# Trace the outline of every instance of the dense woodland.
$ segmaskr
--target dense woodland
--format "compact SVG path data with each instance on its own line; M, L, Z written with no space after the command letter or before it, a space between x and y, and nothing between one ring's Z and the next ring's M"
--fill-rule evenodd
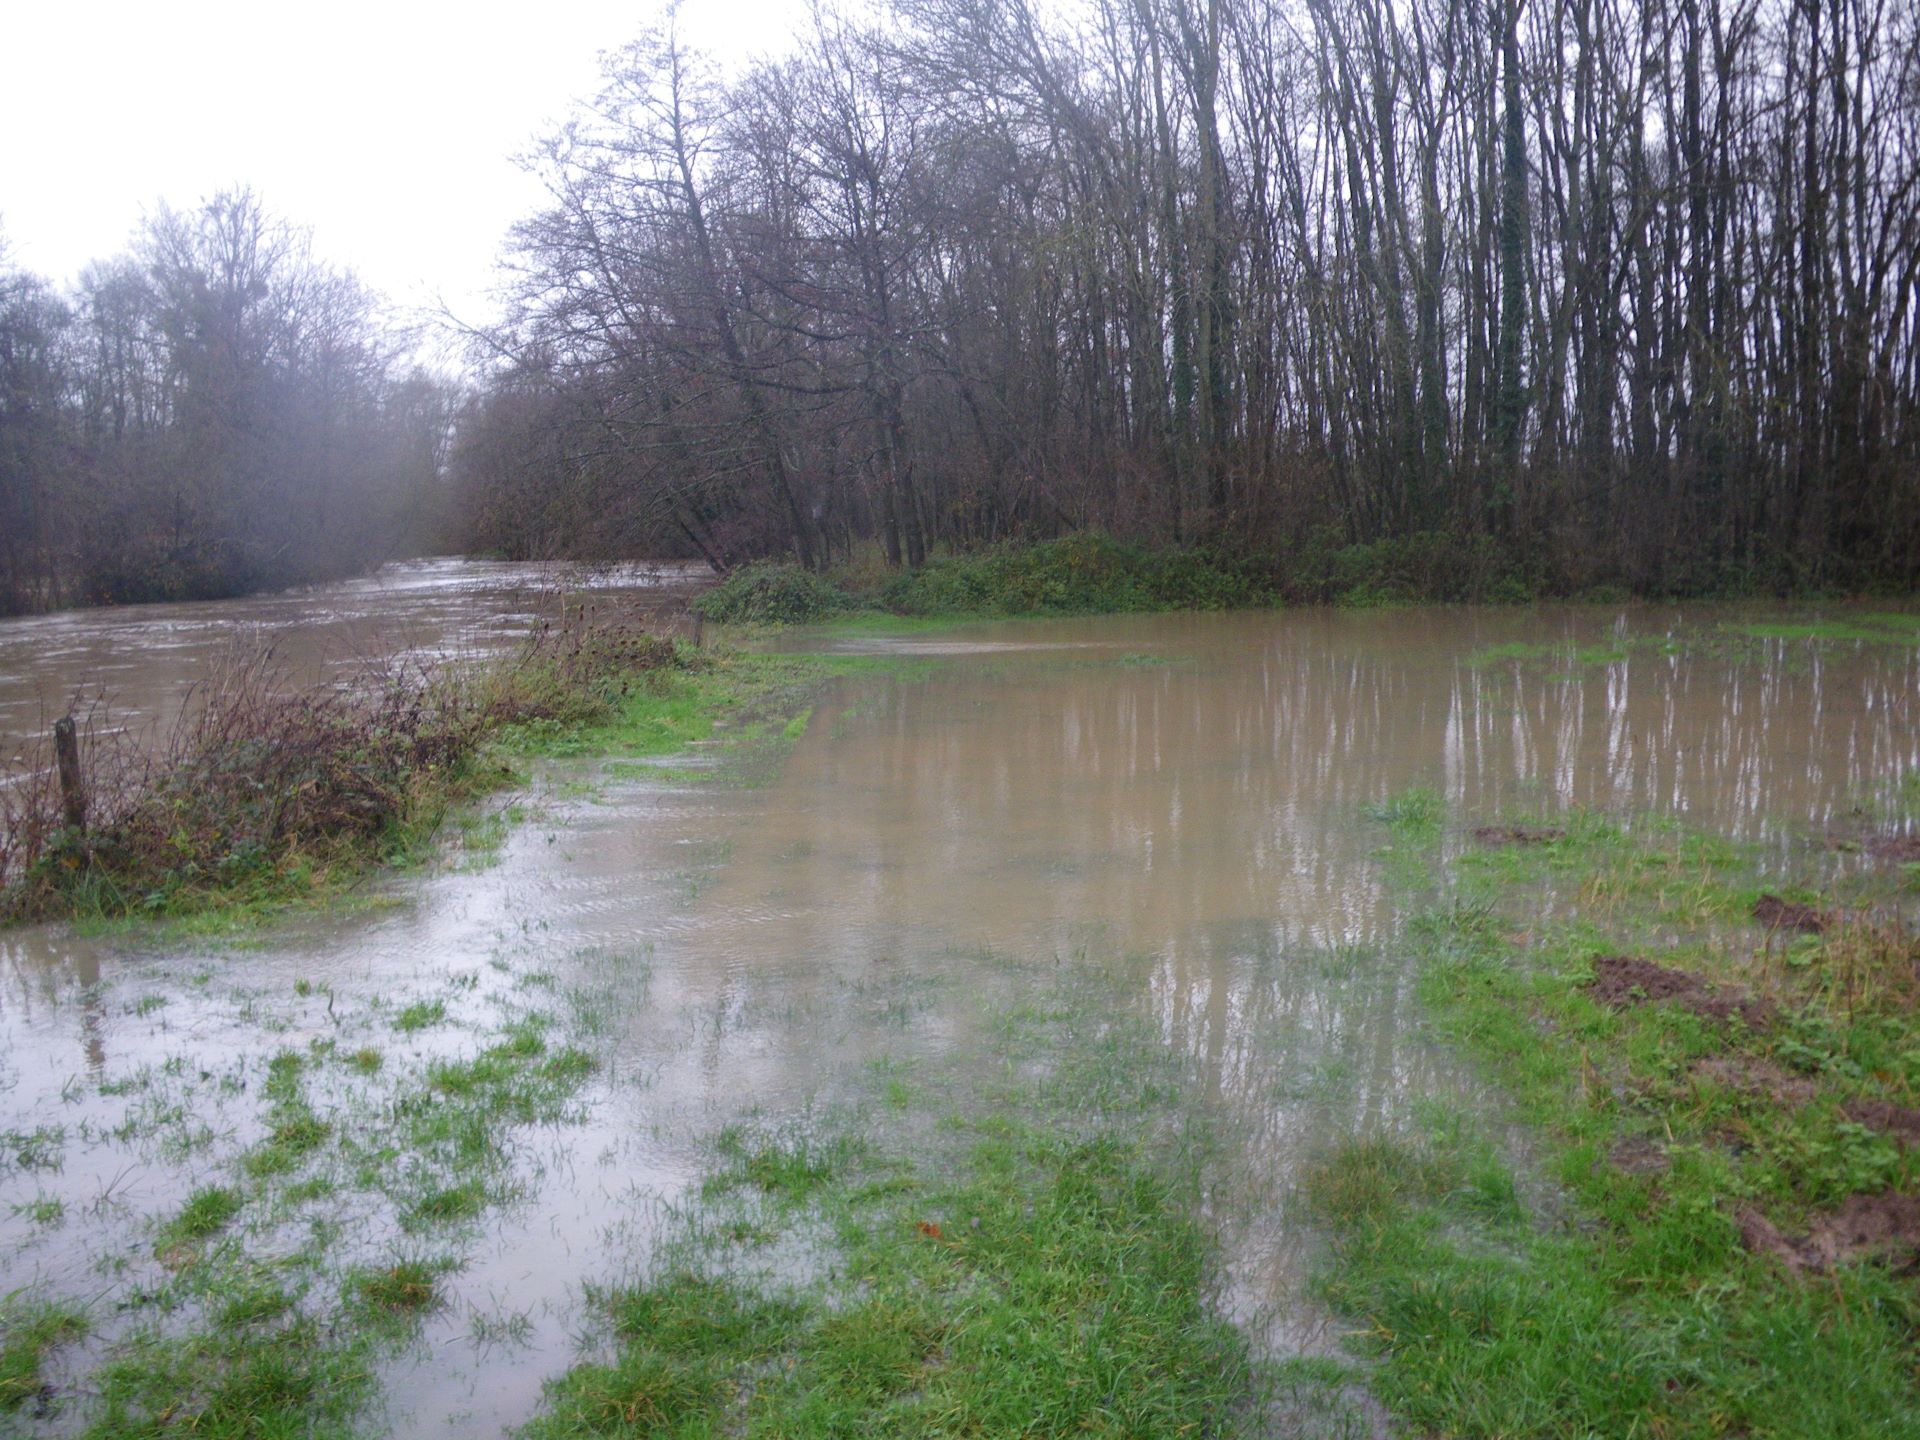
M816 568L876 542L896 565L950 548L1092 528L1135 539L1268 553L1419 537L1435 555L1499 546L1554 588L1610 581L1656 590L1913 584L1920 550L1920 8L1890 0L894 0L844 15L822 8L789 56L723 77L662 26L608 62L605 88L534 157L554 202L517 231L512 320L484 338L485 382L458 429L454 464L477 544L514 554L784 555Z
M1456 558L1498 556L1524 592L1616 583L1647 591L1905 587L1920 583L1920 9L1897 0L881 0L840 12L823 3L781 57L724 73L678 42L671 18L607 61L604 89L529 157L553 201L518 227L504 265L508 318L475 333L473 384L461 392L416 371L373 297L244 191L152 217L125 256L89 268L67 294L0 261L0 609L222 593L343 573L430 546L523 556L789 558L814 569L873 552L910 567L932 553L1088 530L1270 562L1356 551L1421 556L1427 594L1484 594L1441 574Z
M360 571L427 543L450 438L454 392L403 365L404 347L371 294L351 275L318 262L304 233L272 217L250 192L219 195L191 213L159 209L123 256L87 267L70 294L8 264L0 246L0 615L71 604L219 596Z

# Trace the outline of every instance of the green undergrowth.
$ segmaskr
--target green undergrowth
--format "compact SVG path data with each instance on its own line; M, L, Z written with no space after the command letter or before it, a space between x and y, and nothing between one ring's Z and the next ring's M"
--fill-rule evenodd
M1203 546L1151 547L1087 531L1038 542L1010 542L976 551L933 556L912 570L889 569L871 552L817 574L783 561L744 564L695 603L705 618L730 625L808 625L869 626L912 621L1266 607L1277 604L1328 604L1361 609L1459 603L1521 605L1551 598L1616 606L1631 597L1618 586L1581 587L1491 537L1435 531L1358 543L1331 529L1319 529L1290 548L1256 554ZM1768 639L1913 644L1920 635L1920 615L1885 610L1812 613L1802 620L1733 622L1687 643L1740 648ZM1526 644L1495 647L1482 661L1557 659L1572 668L1623 658L1629 649L1674 647L1668 636L1590 647ZM1766 586L1738 580L1689 592L1725 598L1772 593Z
M1437 825L1424 832L1428 887L1443 897L1412 920L1405 944L1419 968L1418 995L1437 1027L1485 1069L1531 1137L1527 1170L1454 1117L1351 1137L1322 1156L1303 1182L1304 1196L1339 1238L1320 1285L1381 1360L1370 1381L1383 1400L1423 1432L1462 1436L1860 1437L1908 1435L1919 1408L1920 1296L1910 1232L1825 1263L1819 1242L1845 1232L1852 1208L1920 1194L1920 1156L1891 1132L1888 1107L1920 1118L1920 1029L1915 1022L1916 950L1896 876L1864 866L1836 880L1811 856L1801 888L1763 872L1761 853L1678 825L1573 813L1530 825L1526 842L1451 850ZM1636 990L1603 1001L1592 982L1620 954L1695 976L1705 996L1764 1003L1765 1009L1695 1008ZM1756 900L1769 891L1847 913L1819 936L1771 932L1752 918Z
M703 615L722 623L809 624L850 616L878 614L900 617L1035 616L1263 607L1283 602L1369 607L1454 602L1526 603L1552 591L1541 571L1488 537L1427 533L1357 544L1336 531L1322 529L1286 550L1254 554L1207 546L1151 547L1089 531L1037 542L1010 542L976 551L935 556L911 570L890 570L870 556L818 575L779 561L744 565L697 603Z
M912 618L983 616L1067 615L1234 608L1273 604L1279 595L1266 571L1217 553L1195 550L1156 550L1094 534L1081 534L1030 545L1009 545L964 555L934 557L916 569L889 573L854 568L819 576L782 563L744 566L695 603L708 618L725 623L797 624L862 614Z
M1207 1120L1190 1061L1165 1047L1128 1003L1125 983L1082 967L1066 967L989 1007L983 1052L939 1061L876 1056L845 1103L782 1123L751 1115L716 1135L707 1178L642 1273L591 1294L596 1324L581 1362L549 1384L544 1411L519 1432L523 1440L580 1436L669 1437L1251 1436L1268 1434L1282 1405L1297 1422L1285 1434L1360 1435L1341 1365L1301 1371L1258 1360L1242 1333L1218 1315L1222 1253L1204 1199L1226 1145ZM990 987L1003 973L989 957L975 967L976 982Z

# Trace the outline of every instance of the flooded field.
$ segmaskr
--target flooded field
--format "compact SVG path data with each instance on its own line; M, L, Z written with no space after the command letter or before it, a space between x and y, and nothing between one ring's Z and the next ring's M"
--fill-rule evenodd
M0 1419L26 1434L84 1433L134 1382L97 1379L132 1347L158 1350L270 1281L280 1303L321 1314L373 1275L431 1273L437 1299L422 1325L378 1351L378 1400L351 1421L366 1433L421 1437L505 1434L538 1413L544 1385L576 1361L595 1283L646 1275L685 1232L731 1136L861 1126L882 1143L938 1155L943 1118L1044 1088L1058 1064L1108 1033L1165 1052L1168 1093L1225 1137L1205 1203L1227 1249L1219 1303L1269 1354L1339 1354L1339 1338L1305 1285L1320 1242L1292 1198L1301 1157L1423 1106L1478 1113L1523 1152L1473 1074L1424 1027L1399 950L1413 885L1371 808L1422 787L1444 804L1443 850L1470 848L1474 825L1590 809L1621 818L1668 817L1755 845L1780 866L1826 863L1829 831L1920 760L1920 648L1880 636L1817 644L1750 612L1547 608L1156 616L978 625L931 634L823 635L799 643L877 662L822 687L762 744L664 765L556 758L427 871L371 882L364 905L206 941L44 928L0 933L0 1292L80 1307L88 1334L49 1351L35 1396ZM522 569L428 571L377 601L353 585L290 600L59 617L0 626L0 728L24 733L68 687L107 685L136 713L161 716L233 623L301 627L315 656L354 627L412 648L479 645L526 622ZM820 1263L803 1242L741 1243L744 1264L777 1277ZM1357 1399L1323 1421L1339 1434L1375 1431L1387 1421Z

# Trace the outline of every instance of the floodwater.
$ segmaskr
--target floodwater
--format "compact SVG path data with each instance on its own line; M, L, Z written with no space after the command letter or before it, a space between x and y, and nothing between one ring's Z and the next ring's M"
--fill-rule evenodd
M604 602L642 613L676 616L705 574L704 568L675 565L584 571L578 567L430 558L392 564L365 578L236 600L74 610L0 622L0 758L16 755L70 709L85 714L101 706L109 723L138 731L165 728L222 655L270 646L287 677L297 683L322 680L376 657L429 658L483 654L512 642L566 599L570 604Z
M257 1078L275 1049L379 1044L391 1075L481 1045L491 1026L548 996L578 996L603 1067L566 1119L517 1138L517 1194L461 1234L450 1302L382 1374L387 1401L372 1430L424 1437L500 1434L537 1409L542 1382L575 1358L584 1284L638 1272L710 1159L714 1131L741 1116L800 1122L839 1101L873 1061L958 1065L982 1050L995 1013L1067 961L1110 969L1231 1126L1249 1178L1219 1201L1231 1272L1222 1303L1277 1350L1333 1348L1302 1288L1315 1238L1289 1214L1285 1183L1302 1154L1424 1101L1484 1106L1470 1076L1424 1032L1394 946L1406 908L1365 808L1415 784L1446 798L1450 846L1482 819L1551 815L1570 805L1676 817L1792 854L1817 851L1847 810L1920 762L1920 651L1909 645L1757 641L1668 655L1657 642L1680 627L1720 627L1720 612L1578 608L1142 617L978 625L935 636L809 642L888 653L914 663L828 687L797 745L754 784L711 784L692 768L556 762L497 852L386 880L361 912L297 922L239 949L30 929L0 936L0 1133L40 1139L0 1159L0 1296L19 1287L84 1298L101 1317L102 1337L56 1362L55 1380L76 1382L113 1340L115 1303L155 1281L154 1226L259 1136ZM381 1202L341 1196L253 1221L246 1242L266 1253L293 1253L318 1226L348 1258L389 1253L396 1226ZM408 602L415 631L444 599L462 637L496 627L482 595L522 593L509 582L483 592ZM0 627L0 685L15 697L90 679L9 672L34 651ZM73 656L128 651L84 631L153 623L125 614L65 617ZM411 1033L392 1023L402 1005L443 1001L446 1021ZM1565 647L1564 663L1488 656L1522 641ZM139 671L163 692L192 678L186 658ZM85 1418L78 1403L45 1422L55 1432ZM525 602L507 602L498 626L524 623ZM219 607L196 607L195 625L218 627Z

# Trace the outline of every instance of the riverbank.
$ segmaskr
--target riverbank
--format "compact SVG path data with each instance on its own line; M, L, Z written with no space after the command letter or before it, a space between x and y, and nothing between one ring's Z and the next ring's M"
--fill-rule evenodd
M292 685L263 651L231 663L202 682L199 703L162 743L150 749L123 731L80 737L83 824L75 827L51 748L24 756L17 778L0 790L0 925L59 919L90 925L153 922L208 932L250 924L293 905L341 902L377 871L418 864L433 853L450 821L459 823L462 845L480 845L501 819L474 811L482 797L523 785L528 765L560 756L605 755L633 759L672 752L708 739L717 725L803 694L828 675L874 662L714 652L577 609L537 628L521 645L487 662L422 667L377 661L354 678L320 687Z

